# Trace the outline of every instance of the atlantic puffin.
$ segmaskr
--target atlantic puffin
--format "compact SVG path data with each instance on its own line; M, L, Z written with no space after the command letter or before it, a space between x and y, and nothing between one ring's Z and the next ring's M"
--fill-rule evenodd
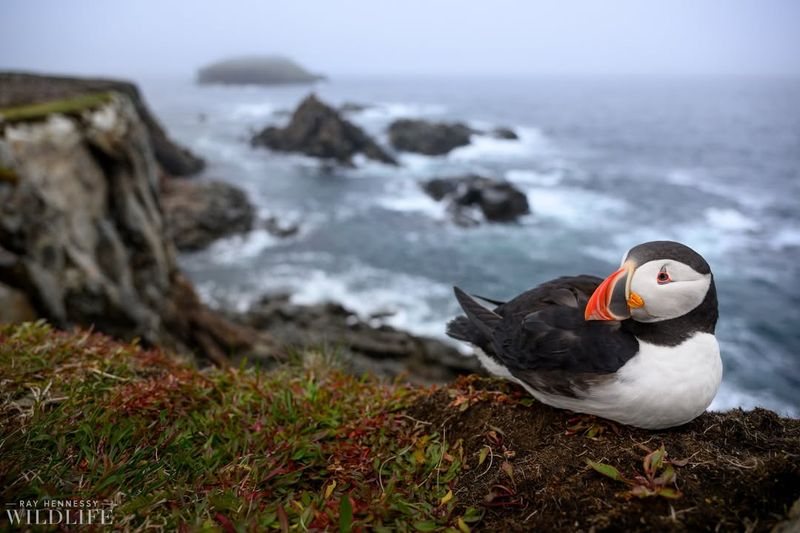
M645 429L662 429L682 425L703 413L715 396L722 379L722 363L714 329L719 315L713 274L705 259L686 245L670 241L652 241L635 246L626 253L618 270L605 279L587 275L563 277L541 284L504 303L470 295L454 286L455 295L466 316L459 316L448 323L446 333L451 337L472 344L482 364L491 373L520 383L534 398L550 406L593 415Z

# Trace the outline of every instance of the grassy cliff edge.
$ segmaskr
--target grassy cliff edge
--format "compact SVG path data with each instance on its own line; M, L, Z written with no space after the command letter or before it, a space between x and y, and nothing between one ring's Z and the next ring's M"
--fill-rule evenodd
M324 353L305 353L276 371L250 368L199 370L167 354L117 342L92 332L60 333L42 322L0 327L0 489L4 502L64 497L115 501L114 524L130 531L152 527L222 530L385 530L390 531L549 530L660 530L715 529L768 530L784 519L800 493L800 422L762 410L706 414L683 428L659 432L637 430L544 407L505 382L469 377L445 387L430 389L347 376Z

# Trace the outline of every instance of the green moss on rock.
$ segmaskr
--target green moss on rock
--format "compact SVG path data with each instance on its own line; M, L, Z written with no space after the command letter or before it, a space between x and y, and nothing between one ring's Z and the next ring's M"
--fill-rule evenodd
M41 119L56 113L69 115L78 113L86 109L94 108L111 101L113 93L109 92L100 92L81 95L69 98L15 107L0 109L0 121L10 123Z

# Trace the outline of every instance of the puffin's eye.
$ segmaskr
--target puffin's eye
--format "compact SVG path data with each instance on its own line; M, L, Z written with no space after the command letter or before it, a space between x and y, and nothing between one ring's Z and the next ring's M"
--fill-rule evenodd
M658 284L665 284L670 282L671 281L671 277L670 276L666 271L663 270L659 272L657 276L657 280Z

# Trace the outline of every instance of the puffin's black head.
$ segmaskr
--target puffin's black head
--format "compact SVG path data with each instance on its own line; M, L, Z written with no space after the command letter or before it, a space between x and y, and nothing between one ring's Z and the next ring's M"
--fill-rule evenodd
M653 241L633 247L626 255L619 270L602 282L590 299L585 311L585 320L624 320L629 318L640 323L658 323L684 318L691 319L692 330L713 332L717 317L717 304L715 287L710 267L703 257L685 245L670 241Z

